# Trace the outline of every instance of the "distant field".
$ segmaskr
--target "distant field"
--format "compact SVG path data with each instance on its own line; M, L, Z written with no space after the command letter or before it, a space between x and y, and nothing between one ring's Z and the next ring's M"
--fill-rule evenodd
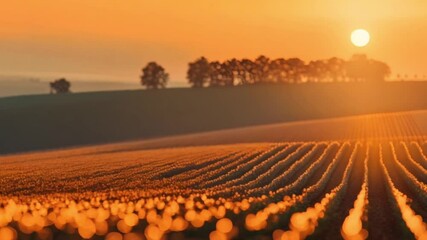
M231 134L214 132L214 138L235 136L259 138L270 143L254 143L156 149L148 150L140 143L128 143L13 155L0 157L0 237L53 239L105 239L116 240L202 239L363 239L367 236L371 239L425 239L427 232L425 223L427 218L427 144L424 125L418 123L426 116L423 112L370 115L330 120L331 126L336 126L338 133L315 131L317 127L328 124L326 120L301 123L305 131L301 131L300 125L277 125L258 129L236 130ZM275 141L278 136L294 128L291 137L297 138L298 133L304 138L311 136L314 141ZM193 141L207 141L193 134ZM341 139L324 141L318 138L327 137ZM266 131L273 137L268 140L262 133Z
M43 81L23 79L8 80L0 76L0 97L5 97L27 95L32 95L49 94L49 81ZM136 80L135 83L106 82L104 81L72 81L72 85L71 88L72 92L84 92L107 91L130 90L142 89L142 86Z
M7 153L58 148L146 139L177 135L278 123L349 116L361 114L418 110L427 109L427 82L389 82L375 85L363 83L339 83L280 85L267 85L226 88L192 89L168 89L160 91L127 91L83 93L59 96L46 95L3 98L0 99L0 153Z

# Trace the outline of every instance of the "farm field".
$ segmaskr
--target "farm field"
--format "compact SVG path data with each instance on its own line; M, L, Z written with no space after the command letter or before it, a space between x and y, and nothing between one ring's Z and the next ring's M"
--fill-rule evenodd
M424 113L407 112L368 115L332 120L328 135L321 131L328 122L303 122L304 133L299 124L270 127L245 131L210 133L227 140L233 134L237 139L218 146L207 137L199 139L200 135L190 135L180 138L157 140L156 145L139 142L0 156L0 239L108 239L112 240L155 239L381 239L427 239L427 137L423 123ZM278 140L275 135L282 126L291 137ZM238 139L238 132L257 135L245 142ZM188 141L187 146L173 148L174 142ZM305 135L298 141L298 132Z
M278 0L258 1L236 0L231 1L115 0L30 1L3 1L1 5L0 32L0 240L427 240L427 26L427 0L408 1L289 1Z

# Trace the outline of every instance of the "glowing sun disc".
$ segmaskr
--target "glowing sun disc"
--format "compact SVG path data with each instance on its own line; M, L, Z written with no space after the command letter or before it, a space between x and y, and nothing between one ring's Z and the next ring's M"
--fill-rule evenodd
M370 36L369 32L363 29L355 29L351 34L351 41L355 46L359 47L363 47L367 45L370 41Z

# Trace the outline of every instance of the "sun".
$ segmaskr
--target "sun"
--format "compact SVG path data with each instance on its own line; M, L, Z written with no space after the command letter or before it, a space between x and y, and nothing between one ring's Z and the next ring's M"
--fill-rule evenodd
M369 32L364 29L355 29L351 34L351 41L355 46L359 47L363 47L367 45L370 41L370 36Z

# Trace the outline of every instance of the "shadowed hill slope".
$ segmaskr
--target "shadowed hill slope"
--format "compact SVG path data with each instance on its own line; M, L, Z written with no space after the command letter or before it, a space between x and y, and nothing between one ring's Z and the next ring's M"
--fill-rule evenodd
M149 149L179 147L200 146L243 143L299 141L353 141L359 139L364 139L370 141L379 141L385 139L389 140L394 139L404 139L410 141L421 140L427 140L427 111L414 111L410 112L384 113L377 114L361 115L349 117L334 118L264 125L206 132L138 141L104 145L97 145L96 149L101 151L115 151Z
M302 121L274 124L270 124L189 134L134 141L127 141L116 143L95 145L82 147L68 148L59 150L45 151L6 155L0 161L10 158L15 158L20 155L25 161L42 159L47 156L52 157L63 157L108 154L113 154L123 152L128 152L149 151L157 149L177 149L186 148L190 149L200 146L217 146L221 145L226 146L268 144L283 142L296 142L355 141L363 139L372 142L398 140L427 142L427 110L422 111L417 111L373 114L315 120Z
M266 124L337 117L383 112L390 112L427 109L427 82L397 82L376 84L356 83L339 83L284 85L267 85L225 88L193 89L169 89L157 91L126 91L72 94L68 95L46 95L4 98L0 100L0 153L7 153L123 141L135 139L142 139Z

